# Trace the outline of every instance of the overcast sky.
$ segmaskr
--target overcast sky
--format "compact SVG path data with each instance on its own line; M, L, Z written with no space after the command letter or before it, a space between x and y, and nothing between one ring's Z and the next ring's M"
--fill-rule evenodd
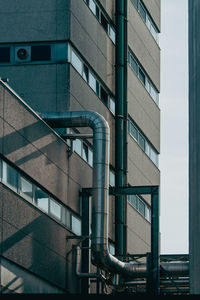
M160 37L161 59L161 92L160 97L161 119L161 152L160 159L161 181L160 229L161 233L161 254L169 253L173 254L182 253L188 253L188 157L188 40L188 17L187 4L188 0L161 0L161 32Z

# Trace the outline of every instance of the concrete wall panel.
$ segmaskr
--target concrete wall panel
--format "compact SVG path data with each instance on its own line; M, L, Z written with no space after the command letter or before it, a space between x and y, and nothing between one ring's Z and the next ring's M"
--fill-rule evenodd
M44 41L62 39L66 39L69 35L69 26L67 26L69 17L69 13L68 8L69 2L61 0L58 1L54 0L51 1L47 0L41 2L40 0L33 1L19 0L9 0L7 1L1 1L1 26L0 30L1 42L6 43L10 42L39 41ZM16 15L13 19L13 12ZM7 28L12 29L8 31Z

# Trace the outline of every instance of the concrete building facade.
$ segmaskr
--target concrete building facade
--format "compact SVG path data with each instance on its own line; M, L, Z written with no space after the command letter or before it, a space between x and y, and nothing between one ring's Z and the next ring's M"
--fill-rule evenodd
M87 290L91 293L104 293L106 285L98 280L90 280L78 277L76 271L76 250L83 238L83 206L81 194L82 189L92 187L93 162L93 140L85 135L93 133L89 128L51 128L37 113L93 110L102 115L109 124L110 130L109 185L115 186L116 167L115 142L117 137L116 128L116 4L116 0L57 0L33 1L1 0L0 52L0 121L1 205L1 292L26 293L81 293L87 280ZM127 83L125 87L127 95L127 138L126 142L127 156L126 186L159 186L160 182L159 160L160 144L160 115L159 102L160 80L160 52L159 43L160 21L160 0L127 0ZM150 197L143 195L130 195L125 197L124 207L125 215L125 226L126 255L146 255L151 249L151 204ZM115 255L115 196L109 196L109 248L111 253ZM98 271L91 261L91 252L89 258L89 271L94 273ZM82 134L81 138L69 139L69 134ZM112 293L114 285L110 284L108 292ZM9 82L5 83L5 78L9 78Z

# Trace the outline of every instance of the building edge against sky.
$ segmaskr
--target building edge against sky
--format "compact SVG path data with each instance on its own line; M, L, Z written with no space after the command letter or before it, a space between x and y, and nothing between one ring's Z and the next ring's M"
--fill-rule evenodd
M83 205L80 192L83 188L92 188L93 144L92 139L86 136L92 132L84 128L63 129L54 131L33 112L61 112L73 110L93 110L101 114L108 122L110 129L110 186L115 186L116 164L115 154L116 130L116 106L115 49L117 40L115 33L115 1L88 1L80 0L66 1L62 0L56 1L20 1L1 1L2 14L0 32L0 78L9 78L9 85L13 91L1 81L0 105L1 139L0 147L1 159L1 225L2 229L1 268L1 280L2 292L61 292L77 293L84 289L84 280L77 277L76 270L75 247L82 232ZM129 0L127 12L128 19L127 28L128 43L127 52L127 85L123 91L127 96L127 138L124 142L127 150L126 184L133 186L160 185L160 174L158 160L160 149L160 115L159 102L160 78L160 52L158 35L160 30L160 0ZM126 254L145 254L150 251L151 211L151 201L147 195L125 196L124 203L124 237ZM115 197L110 195L109 206L109 242L110 252L114 254L115 248ZM97 293L101 284L97 279L93 284L90 280L90 292ZM64 139L66 134L82 134L82 139ZM96 268L90 263L90 272L95 272Z

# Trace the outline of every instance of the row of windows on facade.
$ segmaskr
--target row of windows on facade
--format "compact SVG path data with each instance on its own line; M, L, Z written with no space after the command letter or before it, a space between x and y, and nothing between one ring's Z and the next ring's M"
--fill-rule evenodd
M55 43L51 45L37 45L23 46L19 47L18 45L14 46L4 46L0 47L0 63L35 63L42 62L46 63L51 62L70 62L92 89L101 100L110 110L115 115L115 101L114 97L111 93L100 81L94 73L69 44L65 43ZM128 56L128 60L129 64L145 87L147 91L153 99L158 106L159 99L159 95L153 84L131 51L129 49ZM16 60L16 56L18 57Z
M36 185L32 183L30 179L23 175L9 164L2 159L0 159L0 181L15 192L19 194L23 198L57 221L77 235L81 235L81 220L74 215L71 211L50 196L43 190ZM111 254L115 255L115 248L113 243L109 240L109 250Z
M97 4L95 0L84 0L92 12L103 27L115 45L116 35L115 30L113 25L111 25L111 23ZM141 0L132 0L132 2L137 10L139 14L145 23L150 32L157 43L159 42L159 32L154 23L150 15Z
M143 216L147 221L151 223L151 209L149 205L143 200L141 196L137 195L128 195L128 202Z
M159 105L159 94L148 76L135 57L131 51L129 49L128 54L128 62L132 69L145 87L147 91L157 105Z
M95 0L84 0L84 1L88 6L97 19L104 29L115 45L115 30L113 26L109 20L108 19L108 18L96 2Z
M148 141L147 139L133 121L132 121L129 116L128 123L128 129L129 133L134 139L140 147L147 155L158 168L159 162L158 157L158 153ZM90 146L81 139L76 139L72 141L69 140L71 139L67 139L67 143L72 149L74 151L79 155L92 167L93 167L93 150L91 146ZM115 186L115 174L111 167L110 172L110 182L109 182L111 186ZM74 134L75 132L70 128L67 129L67 134Z
M42 189L36 185L31 182L27 177L21 174L21 173L6 162L0 158L0 178L2 182L17 193L22 197L34 205L67 228L77 235L81 235L81 220L63 205L54 199L47 193Z
M134 5L139 14L145 23L151 33L153 37L158 44L159 40L159 32L154 23L151 17L141 0L132 0L132 2Z
M159 161L158 163L158 154L157 152L142 133L140 130L133 121L132 121L129 116L128 125L128 130L130 134L142 149L152 161L158 168Z
M101 83L90 69L87 64L83 61L74 49L70 46L69 49L69 61L87 83L101 100L109 109L114 115L115 113L115 102L114 98L105 86Z
M93 151L92 147L91 147L81 139L74 139L73 141L69 139L67 139L67 142L68 146L72 147L73 152L74 151L86 161L92 168L93 166ZM110 186L115 186L115 174L111 167L109 171L109 182ZM69 128L67 128L67 134L74 134L75 132L73 129Z

